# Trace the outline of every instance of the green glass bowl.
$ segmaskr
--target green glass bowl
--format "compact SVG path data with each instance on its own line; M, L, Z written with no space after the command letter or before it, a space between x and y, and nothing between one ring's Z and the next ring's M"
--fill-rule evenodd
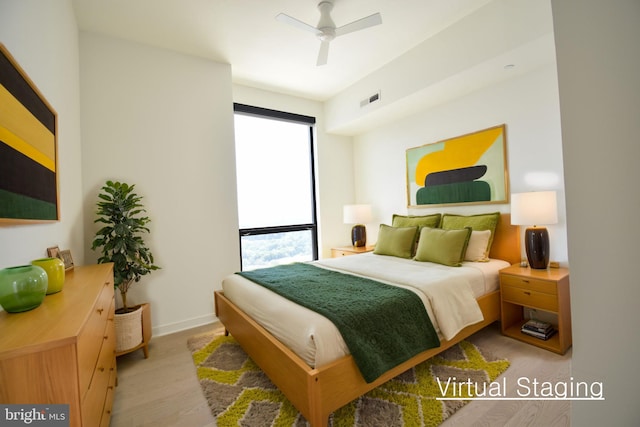
M39 306L45 298L48 284L48 277L46 271L41 267L34 265L24 265L22 266L11 267L0 270L0 305L6 311L10 313L17 313L31 310Z

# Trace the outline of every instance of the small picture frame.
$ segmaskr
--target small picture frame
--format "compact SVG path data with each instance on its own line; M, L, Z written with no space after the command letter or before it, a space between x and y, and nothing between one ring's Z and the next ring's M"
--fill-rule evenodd
M47 256L51 258L59 258L61 259L59 247L58 246L55 246L47 248Z
M60 252L60 257L64 263L65 267L65 271L68 271L73 269L74 268L74 264L70 250L63 250L61 251Z

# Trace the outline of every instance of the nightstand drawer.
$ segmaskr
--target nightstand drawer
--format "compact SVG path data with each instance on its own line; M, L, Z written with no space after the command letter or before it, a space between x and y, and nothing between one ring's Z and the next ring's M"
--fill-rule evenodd
M505 274L503 274L500 279L503 286L508 286L550 294L557 295L557 283L554 281L549 281L532 278L527 278Z
M351 246L337 247L331 249L331 257L334 258L353 255L360 254L373 251L375 249L375 245L371 245L367 246L357 247Z
M332 249L331 254L331 255L333 258L345 256L354 255L358 253L351 251L347 251L335 249Z
M536 291L512 286L502 286L502 300L525 306L554 312L558 312L558 300L556 295Z

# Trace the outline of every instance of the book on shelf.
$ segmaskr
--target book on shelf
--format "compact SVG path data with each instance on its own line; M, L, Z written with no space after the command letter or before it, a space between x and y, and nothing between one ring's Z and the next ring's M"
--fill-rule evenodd
M526 321L522 326L522 329L525 330L542 333L546 333L553 330L553 326L549 323L533 319Z
M556 333L556 330L552 327L551 329L544 332L540 332L531 330L524 327L524 324L522 328L521 327L521 332L530 336L543 340L547 340Z

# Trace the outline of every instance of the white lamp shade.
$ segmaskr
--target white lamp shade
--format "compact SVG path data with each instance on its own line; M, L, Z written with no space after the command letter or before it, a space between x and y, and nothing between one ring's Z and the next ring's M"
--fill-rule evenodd
M558 223L556 191L541 191L537 192L515 193L511 195L511 223L514 225L543 225L554 224Z
M352 205L345 205L343 211L343 218L345 224L363 224L372 222L372 211L370 205L362 204L356 204Z

